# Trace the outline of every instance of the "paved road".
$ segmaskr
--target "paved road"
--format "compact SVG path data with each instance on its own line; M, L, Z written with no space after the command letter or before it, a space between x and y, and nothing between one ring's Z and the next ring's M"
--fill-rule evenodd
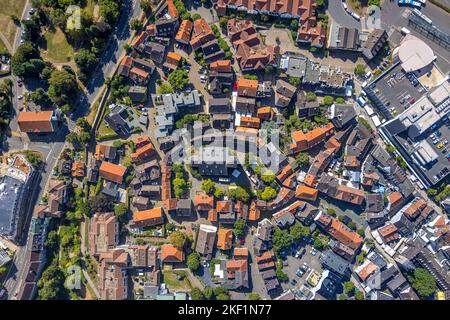
M107 48L100 58L100 63L98 69L93 74L91 81L89 81L86 87L87 91L84 95L84 101L80 102L76 108L72 118L76 119L87 114L91 105L95 102L100 95L104 85L105 79L112 76L116 68L117 63L119 63L121 58L125 53L124 46L128 41L131 35L129 24L130 18L139 18L142 13L138 0L125 0L119 21L117 25L115 33L109 43Z
M350 14L345 11L342 5L342 1L338 0L330 0L332 1L328 1L328 5L327 12L331 17L333 21L344 27L361 29L361 22L353 18Z

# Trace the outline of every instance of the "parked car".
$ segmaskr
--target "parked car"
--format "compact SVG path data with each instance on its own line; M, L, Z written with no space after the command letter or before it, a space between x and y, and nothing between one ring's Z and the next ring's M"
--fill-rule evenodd
M295 279L292 279L290 282L291 285L294 286L298 283L297 282Z
M316 255L318 251L314 248L312 248L310 252L311 255L315 256Z

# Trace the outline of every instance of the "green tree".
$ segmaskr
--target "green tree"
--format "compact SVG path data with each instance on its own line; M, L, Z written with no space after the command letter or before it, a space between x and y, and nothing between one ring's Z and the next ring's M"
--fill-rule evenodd
M170 84L166 82L162 83L160 84L162 85L159 85L157 90L158 94L169 94L174 93L174 90Z
M426 190L426 192L428 196L433 197L437 195L438 191L436 189L430 188Z
M301 167L305 167L309 165L310 163L309 156L308 154L304 152L300 152L296 157L296 161L297 165Z
M264 201L269 201L277 197L277 191L273 188L269 186L266 186L263 191L262 191L260 195L260 199Z
M276 276L279 281L283 282L287 282L289 279L288 275L287 274L283 272L282 267L282 261L280 260L278 260L276 264Z
M436 280L430 272L423 268L416 268L412 275L408 276L408 279L414 289L421 298L428 298L433 295L436 290Z
M329 238L324 235L319 235L321 236L316 237L313 244L314 248L318 250L326 250L324 249L328 248Z
M213 300L215 297L214 291L214 287L208 286L207 285L204 289L203 293L206 299L209 300Z
M14 54L11 59L11 69L14 74L19 77L25 77L36 76L35 70L30 62L31 60L39 58L39 53L36 48L35 48L30 44L26 43L19 46Z
M64 287L64 282L65 280L63 272L58 268L57 263L53 262L43 273L37 284L38 290L38 300L51 300L64 299L67 294Z
M121 6L122 1L110 0L99 0L98 2L101 16L105 21L107 23L110 25L115 25L119 19Z
M337 104L341 104L345 103L345 99L341 97L337 97L335 100L335 101Z
M53 103L59 106L66 104L70 104L75 99L78 89L75 77L64 69L60 70L54 70L49 80L49 85L48 94Z
M344 282L344 291L347 295L351 295L353 294L355 290L355 286L353 282L349 281L345 281L347 282Z
M83 73L87 75L94 71L99 62L95 54L85 49L81 49L76 52L76 53L74 57L75 62L77 66L80 70Z
M219 199L224 195L224 191L220 188L216 188L214 192L214 196Z
M196 287L194 287L191 291L190 293L192 300L205 300L205 296L204 295L200 289Z
M240 186L237 186L237 187L230 190L229 189L228 195L233 201L237 201L240 200L244 202L248 202L250 196L246 190Z
M325 96L323 99L323 103L328 106L333 104L334 100L332 96Z
M355 299L358 300L364 300L365 298L365 296L363 292L361 291L356 291L355 295Z
M296 19L292 19L290 24L291 30L296 31L297 31L299 24L298 25L298 20Z
M142 9L145 13L147 15L151 14L152 12L152 7L151 0L141 0L140 3L140 5Z
M131 19L130 20L130 26L131 30L135 30L138 31L142 29L143 25L142 21L138 20L140 19L133 18Z
M215 184L211 179L207 179L207 180L202 181L201 188L206 194L210 195L214 194L215 190Z
M122 203L120 203L115 206L114 211L117 218L120 222L125 223L127 219L128 215L128 209L126 205Z
M181 249L183 248L185 244L187 239L186 234L180 231L174 231L169 235L169 239L170 243L177 247Z
M192 18L194 21L202 19L202 16L200 14L196 13L192 15Z
M315 93L313 92L307 92L306 95L306 100L309 102L316 101L317 99L317 97Z
M240 218L236 220L234 224L234 233L237 238L241 238L244 234L244 231L246 226L246 222L244 219Z
M347 298L345 294L344 293L341 293L340 295L339 293L338 300L346 300Z
M272 241L273 243L273 247L275 252L278 253L284 249L288 248L292 243L292 239L288 231L289 230L279 228L277 225L274 230Z
M175 90L180 90L184 88L189 82L189 79L188 70L177 69L173 71L172 71L168 77L168 81Z
M365 66L362 64L357 64L355 67L354 71L355 75L360 76L358 77L362 77L366 74L365 70Z
M200 265L200 257L198 253L197 252L193 252L189 254L187 260L187 265L189 269L193 271L197 271L199 269Z
M275 179L275 175L272 171L268 170L267 170L260 176L261 180L267 184L271 184Z
M261 296L258 293L252 292L248 295L248 300L261 300Z
M36 104L42 106L47 106L51 105L51 101L48 95L43 88L38 88L33 92L31 92L30 97L31 101L32 101Z
M214 287L214 295L216 296L216 300L229 300L230 298L229 294L228 289L227 289L223 286L219 285L221 286Z
M219 20L219 24L222 29L225 29L227 26L228 22L228 18L226 17L221 17Z
M290 234L292 238L293 241L299 241L302 239L310 237L310 230L308 227L302 226L299 222L295 222L290 228Z
M301 83L301 78L297 77L289 77L288 82L292 85L296 87L298 87Z

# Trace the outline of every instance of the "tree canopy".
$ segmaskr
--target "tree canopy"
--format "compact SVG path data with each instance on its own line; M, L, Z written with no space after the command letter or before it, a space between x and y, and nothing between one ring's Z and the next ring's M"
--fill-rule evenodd
M74 75L70 73L64 69L60 70L55 70L53 71L49 80L49 85L48 94L53 103L59 106L72 103L77 95L78 90L78 86Z
M431 296L436 290L436 281L430 272L423 268L416 268L413 273L413 274L408 277L408 279L414 289L421 298L427 298Z

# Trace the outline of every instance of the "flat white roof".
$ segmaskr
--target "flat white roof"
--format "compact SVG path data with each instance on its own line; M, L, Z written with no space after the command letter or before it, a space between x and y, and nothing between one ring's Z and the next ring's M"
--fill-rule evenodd
M407 35L402 42L398 48L398 56L401 63L403 69L407 72L412 72L423 68L427 66L433 62L435 57L433 50L424 42L418 38L411 35Z

